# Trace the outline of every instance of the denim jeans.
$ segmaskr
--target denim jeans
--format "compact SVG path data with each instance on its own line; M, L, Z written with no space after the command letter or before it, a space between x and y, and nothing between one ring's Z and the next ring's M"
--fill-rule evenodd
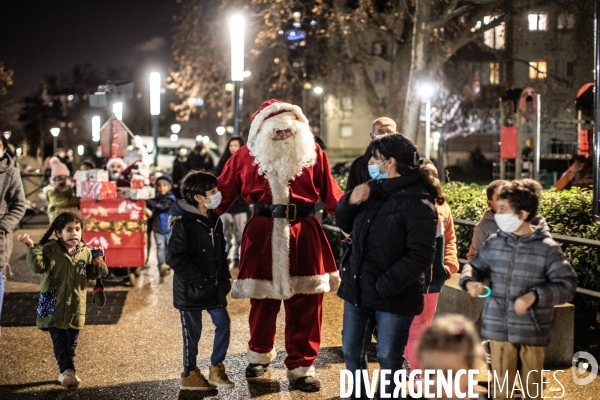
M183 345L183 360L184 374L196 369L197 365L198 345L201 336L202 326L202 311L180 311L182 327ZM224 361L230 341L230 319L226 308L215 308L207 311L211 317L212 321L216 328L211 358L211 365L217 365Z
M160 270L160 266L165 263L166 257L167 246L171 236L171 233L165 234L161 234L154 231L154 236L156 244L157 253L158 267Z
M347 369L353 372L357 370L367 369L367 353L374 327L377 326L377 356L380 366L380 370L386 369L391 370L392 377L395 371L403 369L404 349L406 345L413 316L402 316L386 312L382 312L367 308L356 307L350 303L344 302L342 341L344 360ZM390 384L384 390L391 395L395 387L392 379ZM362 384L361 398L367 398Z
M80 330L68 328L70 329L49 328L49 332L52 338L55 356L61 373L64 373L66 370L71 369L75 371L73 360L76 354L75 354L79 332Z

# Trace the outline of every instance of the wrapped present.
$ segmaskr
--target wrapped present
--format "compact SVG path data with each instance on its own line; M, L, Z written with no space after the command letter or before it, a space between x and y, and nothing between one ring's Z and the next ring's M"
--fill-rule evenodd
M133 200L138 200L151 199L155 197L155 192L154 188L148 187L144 187L140 189L131 189L130 194L130 198Z
M89 180L101 182L108 182L109 180L109 176L108 171L100 169L95 169L88 171L89 175Z
M117 198L120 199L130 199L131 197L131 188L127 187L118 187L117 190Z
M82 182L81 189L80 197L87 200L92 199L100 200L111 199L116 199L117 189L116 182L101 182L89 180L89 181Z
M115 199L113 200L103 200L99 201L93 200L82 200L80 204L81 213L86 220L103 221L143 221L145 216L145 201L141 200L135 201L124 199Z
M144 188L145 184L143 179L132 179L130 182L130 187L133 189L140 189Z
M90 247L103 247L106 260L107 267L135 267L144 265L146 253L145 250L145 232L86 232L84 235L85 242Z
M83 182L89 180L89 172L91 171L85 171L79 170L75 172L75 178L77 182Z
M103 221L87 220L84 226L84 232L113 232L117 233L134 232L146 232L147 228L147 225L145 221Z

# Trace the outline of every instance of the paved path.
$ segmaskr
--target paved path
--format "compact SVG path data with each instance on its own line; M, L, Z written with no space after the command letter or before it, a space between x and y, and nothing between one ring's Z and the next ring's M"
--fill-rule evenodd
M243 376L246 365L245 353L249 336L247 322L249 300L229 300L229 313L231 317L232 339L225 364L236 389L199 393L180 393L178 388L181 369L181 331L178 313L172 306L172 275L160 281L156 268L143 270L137 285L132 289L114 285L106 288L108 301L104 309L88 304L88 323L81 332L75 362L82 384L78 390L64 390L55 382L58 374L49 335L35 328L33 316L36 294L39 288L39 278L27 269L24 258L25 248L15 240L15 249L12 260L14 275L7 283L3 323L12 326L4 326L0 338L0 399L179 399L196 398L245 399L331 399L339 397L340 369L344 368L341 350L342 301L334 294L325 295L322 348L316 364L317 374L324 389L313 395L290 390L283 361L285 357L283 338L284 310L279 314L276 347L279 355L267 374L260 378L248 380ZM568 368L563 375L567 394L562 399L597 399L600 392L600 377L593 383L582 388L573 385ZM200 345L200 368L207 373L214 329L207 315L203 321L206 325ZM42 236L43 230L30 231L35 241ZM546 396L559 396L561 392L546 391ZM488 375L483 371L478 379L485 381ZM371 367L378 368L371 353Z

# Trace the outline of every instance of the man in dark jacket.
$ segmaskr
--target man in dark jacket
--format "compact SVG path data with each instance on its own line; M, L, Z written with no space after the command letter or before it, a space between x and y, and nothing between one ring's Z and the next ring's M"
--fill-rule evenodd
M368 162L371 157L370 153L367 151L364 155L354 160L350 168L346 189L346 193L350 191L360 184L365 183L371 179L368 172ZM372 122L372 130L369 135L372 140L379 136L396 133L396 122L390 118L385 117L381 117Z
M180 186L183 179L189 171L188 158L189 153L189 149L182 145L179 147L177 156L174 161L172 171L173 187L173 191L176 198L180 199L181 197Z
M217 187L217 180L212 174L199 171L192 171L184 178L181 188L183 199L179 200L170 210L169 224L172 230L172 235L168 245L167 262L174 271L173 286L173 299L175 308L179 309L182 325L184 353L183 365L184 369L181 380L181 390L209 390L215 387L231 388L235 385L227 377L223 363L226 356L230 338L230 320L226 308L226 295L231 290L230 275L225 253L225 242L222 235L223 229L220 219L213 211L220 203L220 194ZM209 376L207 381L197 367L198 345L202 328L202 310L207 310L216 328Z
M209 147L202 142L197 142L196 146L189 156L188 155L187 164L188 170L198 170L213 171L215 166L210 152Z
M4 280L5 268L9 267L9 262L12 251L13 232L24 214L26 206L22 182L20 177L19 170L15 165L14 160L8 155L8 141L4 136L0 135L0 318L1 316L2 306L4 291Z

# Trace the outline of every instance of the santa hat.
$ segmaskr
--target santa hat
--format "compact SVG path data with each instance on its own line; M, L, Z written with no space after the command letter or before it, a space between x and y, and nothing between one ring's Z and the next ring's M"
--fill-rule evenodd
M70 176L70 172L67 166L60 161L57 157L52 157L50 161L51 175L51 181L54 181L55 178L62 175L66 176Z
M300 107L274 99L272 99L262 103L259 109L253 114L252 121L249 133L248 144L248 148L252 149L258 134L262 132L270 132L276 130L289 129L289 120L296 120L308 126L309 122Z
M118 158L113 158L109 159L106 165L106 169L109 170L112 165L116 163L120 163L122 167L122 169L126 169L127 167L127 166L123 160L124 159Z

